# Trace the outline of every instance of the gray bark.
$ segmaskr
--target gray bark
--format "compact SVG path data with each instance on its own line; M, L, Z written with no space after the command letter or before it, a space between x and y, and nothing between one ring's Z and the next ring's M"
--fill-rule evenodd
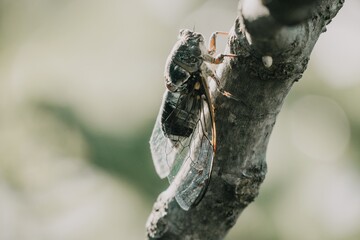
M312 50L320 34L325 31L327 25L343 5L344 0L308 0L304 1L296 0L258 0L265 6L269 13L260 15L247 7L246 2L256 0L242 0L239 5L239 13L231 32L229 42L230 52L240 56L234 59L228 59L218 70L224 89L229 91L242 101L237 101L225 97L221 95L215 96L216 119L218 140L217 149L211 181L206 194L198 206L188 211L182 210L174 199L166 199L166 195L160 195L148 220L147 229L148 239L223 239L228 231L235 223L241 213L254 199L258 194L260 185L264 180L267 169L265 158L267 145L277 116L281 109L284 100L294 83L300 79L306 68Z

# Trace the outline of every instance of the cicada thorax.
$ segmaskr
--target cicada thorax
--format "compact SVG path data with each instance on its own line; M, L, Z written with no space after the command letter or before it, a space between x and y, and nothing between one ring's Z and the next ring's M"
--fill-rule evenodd
M162 125L162 129L165 136L174 142L176 142L183 138L189 137L193 132L199 120L200 116L200 110L202 107L202 95L204 94L204 90L201 81L202 76L200 71L191 74L187 81L183 83L179 91L174 92L168 91L165 97L164 107L161 119Z

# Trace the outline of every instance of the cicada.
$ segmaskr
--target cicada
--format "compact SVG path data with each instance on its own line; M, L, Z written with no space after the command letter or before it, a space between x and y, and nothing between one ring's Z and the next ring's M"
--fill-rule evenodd
M227 92L220 89L218 77L208 64L221 64L226 56L234 57L234 54L220 54L215 57L213 56L216 51L216 36L226 32L216 32L211 35L208 48L206 48L204 38L201 34L184 28L179 34L178 40L169 54L165 67L165 83L166 89L160 109L150 141L152 157L157 173L161 178L168 177L170 184L169 190L185 211L198 204L205 193L210 180L216 146L216 128L213 103L207 79L214 79L220 91L225 95L230 96Z

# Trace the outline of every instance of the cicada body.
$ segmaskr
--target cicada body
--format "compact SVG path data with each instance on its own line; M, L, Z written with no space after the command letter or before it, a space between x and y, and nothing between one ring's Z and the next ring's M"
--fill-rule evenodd
M210 179L216 146L216 129L213 105L207 81L208 76L214 79L219 83L214 72L207 66L206 62L215 63L220 63L225 55L221 55L217 58L212 57L215 47L213 46L210 50L206 50L204 39L201 34L188 30L181 30L178 41L173 48L167 60L165 68L165 84L167 89L165 92L160 110L150 141L152 156L157 173L161 178L168 177L170 184L169 190L174 196L181 207L186 210L196 205L201 199L205 192Z
M179 139L189 137L193 132L196 126L199 119L200 112L202 101L201 97L203 94L203 87L199 84L199 80L202 76L198 73L192 75L188 82L186 83L188 88L180 92L173 92L167 91L166 94L163 109L161 121L162 127L163 132L166 137L173 141L174 145ZM199 89L194 89L195 85L199 85Z

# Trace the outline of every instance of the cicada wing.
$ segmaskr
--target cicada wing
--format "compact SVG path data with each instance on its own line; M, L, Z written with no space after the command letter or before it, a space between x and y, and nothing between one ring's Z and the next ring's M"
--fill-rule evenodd
M191 136L187 139L188 143L183 143L187 146L182 155L179 151L175 158L174 165L168 177L172 182L171 187L175 192L175 196L177 201L182 208L186 210L196 205L202 198L207 188L209 182L212 169L214 154L213 141L212 143L213 135L212 122L209 111L210 108L202 106L201 111L200 118L196 128Z
M150 140L150 145L153 161L158 175L162 178L168 176L170 183L181 166L183 161L187 155L189 150L189 137L180 135L182 134L186 135L191 133L188 120L191 115L192 114L180 109L188 104L191 105L192 102L192 98L186 94L176 93L165 91L162 104ZM200 106L194 104L194 108L198 111ZM167 135L163 133L167 130Z
M171 142L164 134L162 130L161 121L162 113L164 110L165 95L164 94L163 102L156 120L155 124L150 140L150 146L152 157L157 174L162 178L166 178L169 174L175 158L176 151L174 151L174 147Z
M205 91L205 100L200 97L195 92L187 93L175 93L166 91L163 98L163 102L150 140L151 151L155 167L157 172L160 177L168 177L170 185L166 193L175 198L184 211L195 205L200 201L206 190L211 174L214 155L215 133L214 115L207 86L203 83Z

